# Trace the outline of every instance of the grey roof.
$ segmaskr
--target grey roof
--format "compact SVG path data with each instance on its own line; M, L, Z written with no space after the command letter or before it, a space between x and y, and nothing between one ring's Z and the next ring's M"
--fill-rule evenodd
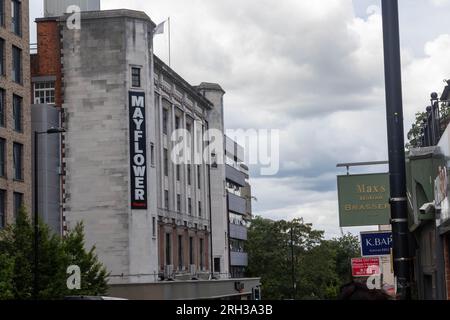
M219 84L215 83L202 82L200 85L194 87L198 90L211 90L220 91L224 93L226 93L225 92L221 86Z

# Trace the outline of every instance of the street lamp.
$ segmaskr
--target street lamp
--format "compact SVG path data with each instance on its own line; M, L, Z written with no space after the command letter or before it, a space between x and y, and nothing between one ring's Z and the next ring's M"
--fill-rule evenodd
M57 134L64 133L66 129L60 128L51 128L46 131L41 132L35 131L34 134L34 185L35 189L34 206L34 249L35 253L34 266L34 285L33 292L35 300L37 300L38 294L38 261L39 263L38 255L38 251L39 247L38 243L39 239L38 211L38 139L39 135L48 134Z

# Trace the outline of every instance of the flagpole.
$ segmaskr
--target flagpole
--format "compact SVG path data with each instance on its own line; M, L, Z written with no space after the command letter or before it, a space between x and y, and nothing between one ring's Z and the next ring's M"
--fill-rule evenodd
M171 67L171 32L170 21L170 17L168 17L168 35L169 39L168 43L169 49L169 67Z

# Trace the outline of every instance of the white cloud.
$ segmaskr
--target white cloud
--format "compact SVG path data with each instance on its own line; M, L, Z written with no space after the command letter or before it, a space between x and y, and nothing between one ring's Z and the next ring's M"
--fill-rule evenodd
M334 168L337 162L383 160L387 158L382 32L380 7L364 7L366 15L356 18L352 0L286 0L277 2L270 0L218 0L214 1L198 0L189 1L179 0L131 0L127 1L109 0L102 3L103 10L123 7L145 11L156 24L171 16L172 42L172 67L193 85L202 81L219 82L227 92L225 98L226 126L232 128L273 128L281 130L281 173L272 179L253 176L253 191L259 200L255 205L255 213L274 218L292 218L300 215L314 223L317 228L327 230L328 235L339 234L335 175L343 172ZM402 48L405 131L409 127L416 111L421 110L429 103L429 93L443 89L442 80L450 77L450 36L444 32L450 29L450 22L442 7L450 2L440 0L399 0L402 38ZM167 35L155 37L155 51L167 62ZM378 2L366 0L364 4L368 6Z

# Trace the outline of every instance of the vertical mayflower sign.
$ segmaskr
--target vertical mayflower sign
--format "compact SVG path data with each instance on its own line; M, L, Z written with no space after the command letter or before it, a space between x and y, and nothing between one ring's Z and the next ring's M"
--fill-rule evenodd
M147 172L146 149L146 132L145 109L145 94L142 92L135 92L129 91L129 109L130 123L129 127L130 151L130 158L131 208L137 210L142 210L147 209Z

